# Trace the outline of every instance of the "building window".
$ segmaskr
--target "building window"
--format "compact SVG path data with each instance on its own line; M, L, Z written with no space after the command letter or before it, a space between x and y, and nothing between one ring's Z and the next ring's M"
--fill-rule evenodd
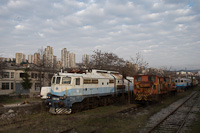
M14 87L14 84L12 82L11 84L11 89L15 88Z
M37 78L37 74L35 72L35 78Z
M9 72L3 72L3 78L9 78Z
M11 72L11 78L14 78L14 72Z
M34 73L31 73L31 78L34 78Z
M35 89L36 91L40 91L40 83L35 83Z
M20 73L20 78L23 78L25 74L26 73Z
M9 88L9 83L2 83L2 90L8 90Z

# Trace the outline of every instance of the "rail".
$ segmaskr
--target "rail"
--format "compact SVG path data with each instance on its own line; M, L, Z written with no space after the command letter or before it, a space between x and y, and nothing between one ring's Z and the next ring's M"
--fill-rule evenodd
M170 116L173 114L181 107L195 95L197 93L194 93L181 104L166 116L155 125L147 132L150 133L154 130L162 123ZM184 125L185 122L188 116L191 111L191 110L195 103L195 101L192 107L191 106L189 113L188 111L186 118L185 116L183 123L182 121L182 123L179 127L177 131L178 133Z

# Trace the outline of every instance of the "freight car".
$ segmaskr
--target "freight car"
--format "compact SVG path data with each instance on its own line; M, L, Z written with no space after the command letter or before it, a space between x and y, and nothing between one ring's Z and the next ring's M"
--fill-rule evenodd
M160 97L162 97L166 95L170 92L176 93L174 92L176 92L172 82L171 83L171 78L167 77L162 77L155 75L138 75L134 77L134 90L135 100L138 101L145 102L154 101L158 101Z
M198 81L194 76L192 79L192 86L197 86L198 85Z
M47 94L47 98L46 101L48 105L50 108L49 112L53 114L70 114L70 113L85 109L94 108L98 106L101 106L109 104L115 102L116 98L120 96L129 91L133 91L133 78L131 77L124 79L122 75L121 76L118 72L99 70L92 70L82 74L70 73L63 73L55 74L52 78L51 88L51 92Z

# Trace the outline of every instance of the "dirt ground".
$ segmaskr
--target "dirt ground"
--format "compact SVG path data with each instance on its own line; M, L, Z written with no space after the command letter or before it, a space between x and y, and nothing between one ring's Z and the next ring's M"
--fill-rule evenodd
M94 132L98 133L105 132L131 132L129 133L136 132L140 132L145 126L149 118L154 114L163 108L167 106L177 100L191 93L191 90L186 92L180 93L173 97L169 97L156 104L150 105L144 108L129 112L121 113L119 112L125 109L136 106L136 104L122 105L119 104L102 107L100 107L93 109L84 111L69 115L53 115L48 112L44 107L41 102L34 102L27 104L19 106L13 107L0 107L0 132L31 132L49 132L47 133L56 132L60 132L83 133Z

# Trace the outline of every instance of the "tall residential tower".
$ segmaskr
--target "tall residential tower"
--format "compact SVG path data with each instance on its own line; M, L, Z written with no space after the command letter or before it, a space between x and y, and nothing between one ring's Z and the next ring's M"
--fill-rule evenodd
M63 48L61 51L61 56L62 66L65 70L65 68L69 68L69 50L68 52L66 48Z

